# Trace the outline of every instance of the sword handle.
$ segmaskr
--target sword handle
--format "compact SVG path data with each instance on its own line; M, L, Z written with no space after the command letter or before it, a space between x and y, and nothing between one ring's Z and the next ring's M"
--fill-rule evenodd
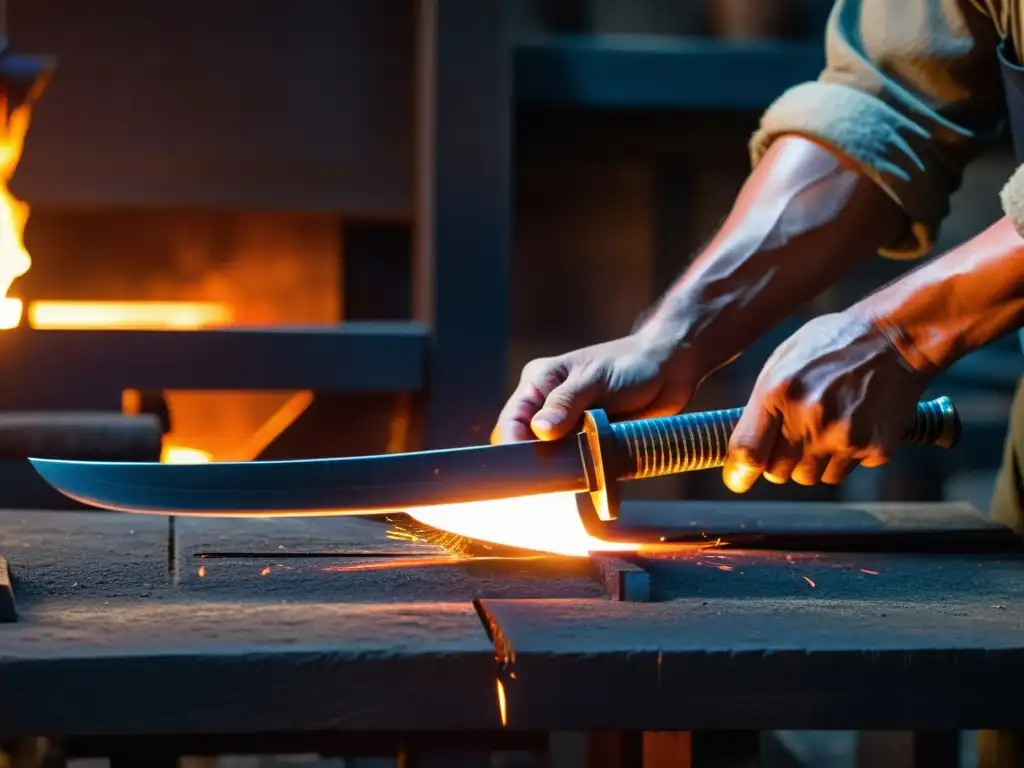
M727 410L687 413L672 416L611 424L618 461L617 480L629 480L657 477L724 466L729 440L744 409L736 408ZM917 403L914 423L903 439L903 444L930 445L950 449L958 442L962 428L958 414L949 398L941 397L935 400Z
M618 497L615 481L658 477L724 466L727 455L728 442L744 409L737 408L725 410L687 413L672 416L610 424L603 409L586 412L581 440L589 449L586 464L590 492L601 520L612 520L617 517ZM931 445L947 449L954 449L960 438L963 425L949 397L941 397L934 400L918 403L913 424L903 439L904 444Z

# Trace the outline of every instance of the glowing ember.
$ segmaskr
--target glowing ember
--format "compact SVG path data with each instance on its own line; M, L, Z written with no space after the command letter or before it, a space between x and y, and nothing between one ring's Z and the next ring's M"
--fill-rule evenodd
M507 726L507 706L505 690L500 678L496 680L498 706L501 720L501 722L503 727Z
M210 462L212 458L210 453L196 449L187 447L171 445L165 445L162 450L161 463L168 464L200 464Z
M259 575L262 577L264 577L270 574L272 569L268 566L262 569Z
M8 105L5 97L0 96L0 171L0 298L0 328L14 328L19 324L23 306L19 299L6 296L14 280L27 272L31 265L31 259L24 246L23 236L30 210L28 205L14 197L9 191L8 186L21 158L25 138L31 122L31 107L28 101L8 113Z
M205 578L206 574L206 567L201 565L198 569L198 574L199 578Z
M39 329L92 329L165 330L190 330L229 326L234 322L234 312L231 306L217 302L153 301L67 301L42 300L31 302L28 312L30 326Z
M408 514L420 523L471 539L517 548L585 558L592 551L635 551L640 544L603 541L589 535L584 528L577 511L574 493L559 493L498 500L409 509Z

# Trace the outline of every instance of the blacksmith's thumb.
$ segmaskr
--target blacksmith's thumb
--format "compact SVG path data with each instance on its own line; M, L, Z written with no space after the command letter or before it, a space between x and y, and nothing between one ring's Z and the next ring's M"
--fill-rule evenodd
M542 408L531 420L531 428L540 440L553 440L565 436L577 424L584 412L593 402L596 393L594 384L571 374L566 380L550 392Z

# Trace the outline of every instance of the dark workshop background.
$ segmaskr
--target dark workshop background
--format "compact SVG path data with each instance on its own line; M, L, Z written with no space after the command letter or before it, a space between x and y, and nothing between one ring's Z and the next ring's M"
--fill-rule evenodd
M134 298L202 299L232 302L240 323L309 323L408 318L413 301L414 137L414 5L404 0L214 0L33 0L9 3L9 34L21 50L57 54L58 72L40 105L13 190L33 205L27 238L35 266L16 286L25 298ZM822 31L830 3L824 0L595 0L546 2L513 1L514 142L512 252L509 285L508 388L528 359L623 335L715 230L748 171L747 141L761 110L786 87L815 76L822 66ZM858 472L843 489L757 488L762 498L969 499L983 506L999 456L1008 404L1022 361L1013 338L963 363L935 389L955 397L967 421L966 445L953 456L909 450L886 471ZM741 405L762 359L804 316L840 308L908 267L874 257L703 388L697 407ZM207 424L202 447L215 453L257 425L275 403L254 395L226 401L200 393L172 397L178 425ZM972 167L942 233L941 249L970 236L999 216L997 191L1013 164L1002 147ZM345 420L345 453L383 451L397 411L392 397L349 395L333 411ZM716 498L725 495L716 472L705 476L632 485L631 494ZM315 451L316 437L305 436L305 450ZM464 297L480 288L467 282Z

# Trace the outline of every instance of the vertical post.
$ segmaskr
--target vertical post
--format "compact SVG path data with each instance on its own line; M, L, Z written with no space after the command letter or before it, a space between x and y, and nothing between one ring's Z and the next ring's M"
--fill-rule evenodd
M416 216L414 251L414 318L431 328L432 340L425 408L424 441L428 449L486 442L507 387L512 105L511 49L504 0L418 0Z

